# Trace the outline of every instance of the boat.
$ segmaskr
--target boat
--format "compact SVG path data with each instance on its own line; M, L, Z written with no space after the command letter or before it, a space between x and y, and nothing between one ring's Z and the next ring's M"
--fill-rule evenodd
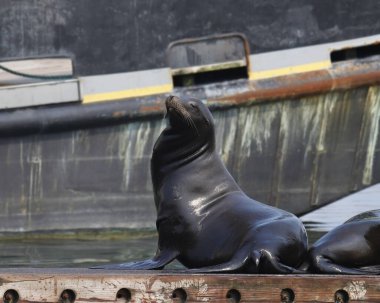
M164 99L170 95L198 97L209 106L215 118L219 153L231 173L245 192L253 198L300 215L380 181L379 161L380 75L380 36L371 19L362 15L363 9L370 16L376 16L376 4L364 1L360 10L347 10L347 1L337 1L329 7L331 14L342 17L332 21L325 13L325 4L309 0L308 5L242 1L240 8L229 1L199 4L143 1L104 4L99 0L99 5L84 2L52 1L40 5L34 2L5 0L0 11L0 156L2 160L0 164L0 232L11 232L116 228L129 229L154 228L156 214L153 201L149 162L154 142L165 125ZM353 35L351 28L357 26L357 31ZM212 7L214 14L205 13Z

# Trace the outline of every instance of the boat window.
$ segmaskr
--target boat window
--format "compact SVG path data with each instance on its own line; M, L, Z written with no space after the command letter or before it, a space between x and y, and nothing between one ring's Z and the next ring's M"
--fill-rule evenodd
M174 85L178 87L204 84L248 78L249 64L249 49L247 39L241 34L225 34L220 35L191 39L186 39L177 41L170 44L167 50L167 54L168 64L171 69Z
M363 46L353 47L346 48L339 50L332 51L330 55L331 61L332 63L337 62L348 61L346 60L363 59L368 58L374 56L380 55L380 44L376 42L376 44L367 45Z

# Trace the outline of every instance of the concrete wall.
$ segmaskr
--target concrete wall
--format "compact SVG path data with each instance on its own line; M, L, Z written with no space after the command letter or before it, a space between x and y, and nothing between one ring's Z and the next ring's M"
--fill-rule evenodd
M258 53L374 35L380 32L379 12L380 2L369 0L356 1L352 0L242 0L234 1L222 0L194 1L188 0L178 1L164 0L160 1L144 0L133 1L105 0L86 0L76 1L54 0L2 0L0 8L0 58L53 55L64 55L73 57L76 62L77 75L84 75L123 72L164 67L167 66L165 51L169 43L179 39L224 33L237 32L245 34L249 40L252 53Z

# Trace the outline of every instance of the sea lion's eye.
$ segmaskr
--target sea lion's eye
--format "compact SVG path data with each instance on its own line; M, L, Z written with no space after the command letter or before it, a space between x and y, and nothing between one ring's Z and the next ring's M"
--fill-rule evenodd
M193 103L190 103L190 106L197 111L199 111L199 109L197 105Z

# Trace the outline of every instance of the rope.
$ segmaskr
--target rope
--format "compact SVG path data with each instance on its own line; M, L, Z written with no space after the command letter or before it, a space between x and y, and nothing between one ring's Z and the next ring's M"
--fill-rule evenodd
M12 74L23 77L28 78L43 80L62 80L71 79L72 77L72 75L53 76L39 75L28 74L16 71L8 68L0 64L0 69L11 74Z

